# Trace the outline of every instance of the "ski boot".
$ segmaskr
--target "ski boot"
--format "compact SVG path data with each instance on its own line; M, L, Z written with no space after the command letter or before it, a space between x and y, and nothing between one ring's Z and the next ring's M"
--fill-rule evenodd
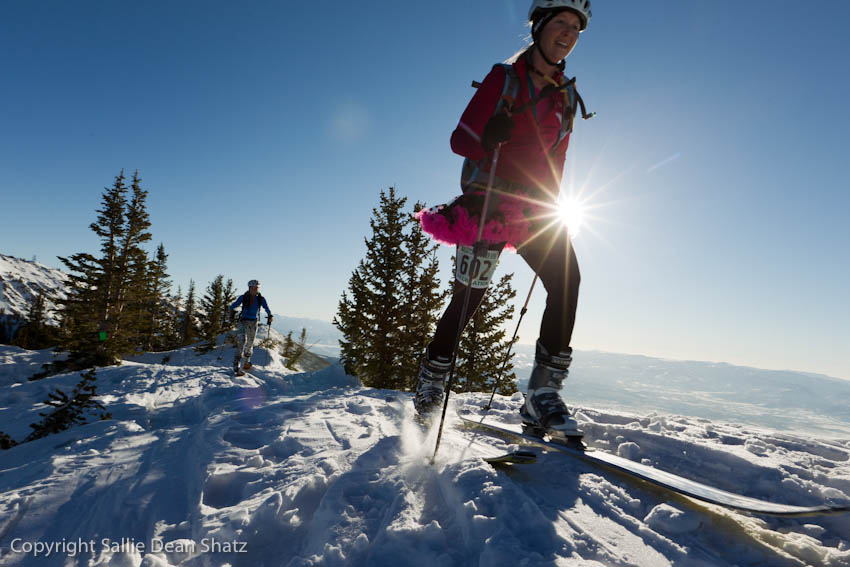
M433 359L429 356L427 348L421 363L417 387L414 399L414 404L420 423L427 425L435 411L440 408L444 398L445 379L449 372L452 360L448 357L438 356Z
M246 374L242 368L242 357L237 355L234 359L234 372L235 376L243 376Z
M524 405L520 410L523 431L527 434L542 438L546 434L553 441L584 449L582 440L583 433L579 430L577 421L570 416L570 412L558 393L568 374L568 370L572 359L571 355L572 349L568 347L556 355L550 355L538 340L536 348L535 364L530 378Z
M243 370L249 370L252 368L252 364L250 361L246 361L243 366Z

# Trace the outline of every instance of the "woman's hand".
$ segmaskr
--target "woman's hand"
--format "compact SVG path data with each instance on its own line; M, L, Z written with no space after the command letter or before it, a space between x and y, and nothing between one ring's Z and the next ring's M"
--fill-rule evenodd
M483 131L481 139L481 143L485 151L489 152L495 149L497 146L510 140L511 134L514 124L510 116L505 113L500 113L491 117L486 124Z

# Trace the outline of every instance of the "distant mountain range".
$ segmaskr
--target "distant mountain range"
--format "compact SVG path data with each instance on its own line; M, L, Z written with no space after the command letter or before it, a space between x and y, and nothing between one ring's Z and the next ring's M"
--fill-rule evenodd
M68 276L60 270L48 267L37 262L0 254L0 312L9 315L26 315L34 298L43 293L46 299L48 318L49 323L57 323L55 311L57 306L57 301L66 297L65 288Z
M285 336L291 331L293 339L298 339L303 328L307 330L307 343L309 348L312 352L334 358L339 356L339 341L343 336L331 322L306 318L291 317L275 313L272 328Z
M850 381L811 373L765 370L719 363L667 360L643 356L590 351L576 351L572 369L563 391L564 398L572 405L668 412L714 419L732 420L782 429L808 430L820 433L850 432ZM26 314L33 297L41 291L47 296L50 315L54 321L55 300L65 297L64 287L67 277L63 272L38 263L0 254L0 311L5 311L5 319ZM276 315L272 327L283 336L290 332L296 340L302 329L307 329L307 344L310 351L332 360L338 358L341 333L330 321ZM534 344L517 344L513 361L520 390L525 389L533 365Z
M39 294L43 294L45 299L46 323L51 324L58 324L57 301L66 298L66 289L67 275L62 271L48 267L37 262L0 254L0 341L6 342L12 339L29 311L33 301Z

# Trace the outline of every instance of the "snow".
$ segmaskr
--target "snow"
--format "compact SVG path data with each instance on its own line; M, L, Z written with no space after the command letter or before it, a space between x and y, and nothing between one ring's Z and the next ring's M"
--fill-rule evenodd
M850 515L789 519L749 516L678 497L558 453L543 453L536 464L493 467L480 460L516 446L459 425L453 409L477 412L490 396L483 394L454 395L436 464L429 464L437 431L424 432L414 422L410 394L363 387L336 364L317 372L288 371L277 354L255 348L253 371L236 379L226 366L234 352L227 348L200 356L190 349L140 356L117 367L97 369L98 394L115 419L88 424L0 453L0 564L5 566L56 565L206 566L431 565L731 566L736 565L850 565ZM576 415L593 446L747 496L800 505L850 502L850 441L843 437L816 439L804 434L683 415L610 410L582 405ZM79 379L79 372L31 382L25 379L53 354L0 346L0 430L21 440L45 407L40 403L54 387L70 390ZM491 417L517 424L521 395L495 398Z
M0 312L10 313L16 315L25 316L29 310L32 300L41 292L45 293L46 313L46 321L50 324L59 324L55 313L56 301L66 297L65 287L68 277L60 270L54 269L34 261L29 261L6 255L0 254Z

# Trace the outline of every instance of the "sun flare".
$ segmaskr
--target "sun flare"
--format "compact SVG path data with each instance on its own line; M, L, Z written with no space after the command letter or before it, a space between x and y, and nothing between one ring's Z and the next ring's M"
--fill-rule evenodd
M568 228L570 233L573 237L578 234L586 218L586 205L580 200L571 196L566 196L562 194L558 201L558 214L561 221Z

